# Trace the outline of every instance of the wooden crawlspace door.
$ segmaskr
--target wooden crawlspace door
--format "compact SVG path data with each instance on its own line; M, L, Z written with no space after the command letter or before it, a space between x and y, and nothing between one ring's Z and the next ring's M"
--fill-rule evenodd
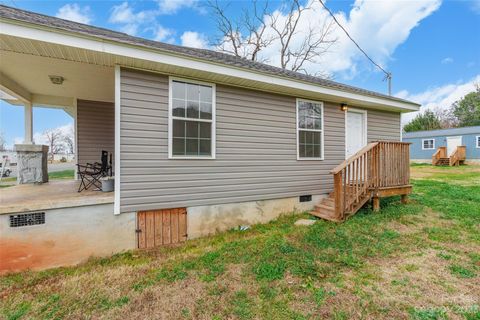
M173 244L186 241L187 237L187 213L186 208L177 208L173 209L152 210L144 211L139 211L137 214L137 236L138 248L143 249L169 244Z

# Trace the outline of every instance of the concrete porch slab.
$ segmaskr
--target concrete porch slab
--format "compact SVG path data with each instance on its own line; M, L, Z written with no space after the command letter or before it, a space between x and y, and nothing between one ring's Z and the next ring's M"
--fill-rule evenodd
M53 181L39 185L31 184L19 185L1 189L0 194L0 214L5 214L34 211L52 209L93 205L112 203L114 202L114 192L109 192L93 191L89 190L78 193L77 190L80 182L75 180L70 180L66 181Z

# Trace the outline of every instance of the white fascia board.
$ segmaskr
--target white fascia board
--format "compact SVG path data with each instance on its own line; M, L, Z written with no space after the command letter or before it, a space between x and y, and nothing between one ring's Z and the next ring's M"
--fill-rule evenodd
M240 68L220 64L193 58L176 55L172 53L161 52L158 50L106 40L75 34L60 30L54 29L48 29L37 26L28 25L8 20L0 20L0 33L12 36L24 38L100 52L127 57L157 62L158 63L199 70L254 81L258 81L273 85L275 85L337 97L349 100L354 100L375 106L384 106L401 110L406 112L419 110L419 106L415 104L344 91L300 81L296 81L281 77L270 75L257 71L247 70Z

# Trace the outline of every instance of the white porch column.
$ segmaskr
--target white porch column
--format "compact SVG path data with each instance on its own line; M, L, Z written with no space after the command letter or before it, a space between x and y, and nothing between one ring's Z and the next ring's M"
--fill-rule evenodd
M24 105L25 125L25 135L24 144L33 144L33 108L32 103L25 103Z

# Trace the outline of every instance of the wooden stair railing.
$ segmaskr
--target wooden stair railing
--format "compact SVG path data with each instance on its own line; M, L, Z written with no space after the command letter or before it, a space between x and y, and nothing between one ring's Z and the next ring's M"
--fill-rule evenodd
M376 166L377 158L377 150L378 142L370 143L331 171L333 175L334 185L334 206L336 219L342 221L346 219L346 214L355 211L356 207L361 203L369 192L370 184L375 178L374 174L375 170L370 169Z
M378 190L393 189L391 188L409 186L410 171L409 168L409 143L380 141L370 143L331 171L334 182L334 191L318 205L312 213L317 216L332 221L343 221L351 215L355 213L369 200L378 194Z
M466 158L466 147L464 146L458 146L454 152L450 155L449 160L449 166L459 166L461 162L463 162Z
M439 147L436 152L432 155L432 165L435 166L439 164L441 160L442 159L447 158L447 148L445 147Z

